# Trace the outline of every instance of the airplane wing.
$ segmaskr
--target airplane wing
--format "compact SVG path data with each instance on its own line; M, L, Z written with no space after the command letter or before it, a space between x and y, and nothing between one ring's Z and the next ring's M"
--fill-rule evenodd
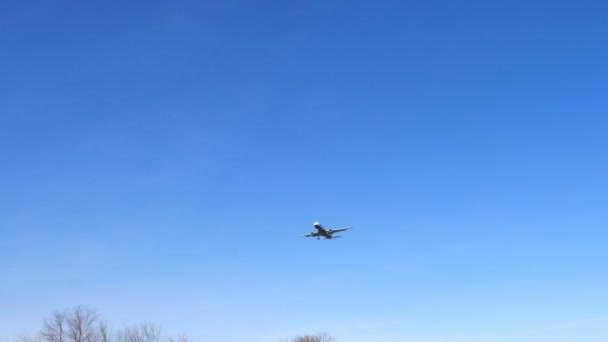
M312 237L316 236L316 234L310 233L308 234L300 236L303 237Z
M331 232L334 233L345 231L350 229L353 227L347 227L343 228L331 229Z

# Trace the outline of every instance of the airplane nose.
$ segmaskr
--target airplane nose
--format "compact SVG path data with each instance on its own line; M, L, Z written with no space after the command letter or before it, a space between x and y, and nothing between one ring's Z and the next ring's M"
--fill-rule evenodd
M319 226L320 224L321 223L317 221L313 223L313 226Z

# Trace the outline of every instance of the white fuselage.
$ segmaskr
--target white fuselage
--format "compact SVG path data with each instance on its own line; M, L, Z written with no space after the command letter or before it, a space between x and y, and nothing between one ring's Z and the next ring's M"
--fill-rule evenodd
M321 223L320 222L316 222L312 225L318 230L321 231L325 231L325 229Z
M315 222L313 225L317 230L317 236L322 236L326 238L327 239L332 239L332 232L330 229L329 231L325 229L323 225L319 222Z

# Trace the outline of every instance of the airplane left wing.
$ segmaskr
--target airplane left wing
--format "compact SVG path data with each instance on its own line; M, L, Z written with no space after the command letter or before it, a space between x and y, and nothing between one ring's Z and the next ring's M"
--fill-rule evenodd
M350 229L353 227L347 227L343 228L331 229L331 232L334 233L345 231Z

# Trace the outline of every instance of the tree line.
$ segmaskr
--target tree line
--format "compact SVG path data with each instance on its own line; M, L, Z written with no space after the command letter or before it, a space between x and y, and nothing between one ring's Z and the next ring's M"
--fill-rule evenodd
M35 335L25 335L17 337L16 342L192 342L187 335L167 336L162 335L162 325L146 322L114 330L95 310L81 305L61 311L56 311L48 318L44 320L42 327ZM317 334L297 336L293 338L283 338L278 342L335 342L334 338L328 333L317 333Z
M185 335L163 337L161 326L153 323L145 322L132 326L114 330L95 310L82 306L77 306L72 308L61 311L55 311L52 316L44 320L42 327L35 335L26 335L18 337L16 342L191 342L190 338Z
M309 335L297 336L291 339L285 338L281 339L280 342L333 342L335 341L333 337L329 334L324 332L320 333L318 333L313 335Z

